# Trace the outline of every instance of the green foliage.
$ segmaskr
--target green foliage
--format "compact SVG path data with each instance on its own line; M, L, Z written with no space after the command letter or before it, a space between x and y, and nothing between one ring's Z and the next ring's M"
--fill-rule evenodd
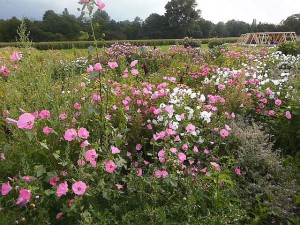
M278 50L282 52L284 54L296 55L300 54L300 41L296 42L286 42L281 44L278 48Z
M285 221L290 217L293 212L294 206L294 197L299 185L294 179L292 167L284 166L283 161L280 157L280 152L272 150L273 143L269 141L270 137L255 124L251 125L246 125L242 123L237 124L233 124L233 131L231 137L234 143L231 148L236 158L238 167L245 173L244 179L239 180L240 182L240 189L237 193L254 209L256 209L254 213L254 221L250 224L262 224L265 222L272 220L278 222Z
M201 47L201 42L197 40L191 39L193 38L186 37L184 38L182 43L185 48L189 47L196 48Z
M17 33L19 37L17 38L17 42L18 42L20 47L27 48L31 47L31 42L29 38L30 32L29 30L28 32L26 25L25 20L22 20L21 24L18 29L17 32Z
M72 48L81 49L85 49L92 45L94 41L62 41L60 42L33 42L32 41L31 46L39 50L51 50L59 49L57 50L66 49L74 49ZM104 46L108 47L116 43L122 44L127 43L138 46L157 46L183 44L183 39L155 39L151 40L127 40L109 41L105 41L105 45L101 41L97 41L98 47L104 47ZM17 47L18 45L17 43L9 42L0 42L0 48L7 47ZM211 39L194 39L192 40L200 42L203 44L207 44ZM228 43L233 43L237 41L237 38L224 38L227 44Z
M208 43L208 46L211 50L212 49L217 46L219 46L225 43L225 40L224 39L216 38L212 38L214 39L210 39Z

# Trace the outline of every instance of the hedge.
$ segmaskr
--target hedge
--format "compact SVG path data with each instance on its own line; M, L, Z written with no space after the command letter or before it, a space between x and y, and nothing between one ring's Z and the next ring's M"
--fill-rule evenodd
M58 49L73 49L71 48L84 49L89 47L89 46L94 44L93 41L62 41L60 42L32 42L31 46L34 48L41 50ZM105 43L106 47L108 47L113 44L116 43L129 43L133 45L140 46L146 45L147 46L157 46L170 45L183 44L183 39L154 39L152 40L120 40L106 41ZM0 48L7 47L17 47L20 45L16 42L0 42ZM232 43L236 42L238 38L234 37L229 37L231 38L221 38L227 43ZM200 41L201 41L202 44L207 44L211 39L209 38L207 39L194 39ZM98 45L99 47L103 47L103 43L99 41Z

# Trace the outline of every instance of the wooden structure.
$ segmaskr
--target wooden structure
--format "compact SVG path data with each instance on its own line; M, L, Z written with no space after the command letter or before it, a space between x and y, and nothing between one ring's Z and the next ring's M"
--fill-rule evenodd
M256 33L250 33L242 34L239 38L237 42L237 44L242 45L278 45L282 43L287 41L294 42L297 40L297 36L295 32L260 32Z

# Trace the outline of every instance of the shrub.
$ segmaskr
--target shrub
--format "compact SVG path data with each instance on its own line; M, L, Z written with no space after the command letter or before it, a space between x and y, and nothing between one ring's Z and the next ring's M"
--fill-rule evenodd
M217 46L219 46L225 43L226 42L222 39L218 38L215 38L211 39L208 43L208 47L211 49Z
M291 168L283 165L283 161L280 156L280 151L272 151L273 143L269 141L270 137L266 132L262 131L260 127L256 124L248 125L244 123L239 123L237 124L232 124L233 129L231 137L236 146L231 150L236 153L236 159L239 167L244 175L244 179L239 179L240 189L238 192L240 196L244 199L247 204L256 209L254 222L255 221L260 224L273 218L275 221L277 216L282 218L287 219L293 214L293 199L298 188L295 182Z
M183 44L186 49L188 47L197 48L201 46L201 41L197 40L187 37L186 36L183 40Z
M296 55L300 54L300 43L299 41L297 42L286 42L281 44L278 48L278 50L282 52L283 54Z

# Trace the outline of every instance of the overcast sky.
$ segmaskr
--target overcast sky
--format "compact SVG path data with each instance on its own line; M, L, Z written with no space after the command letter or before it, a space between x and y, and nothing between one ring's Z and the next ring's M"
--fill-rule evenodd
M196 0L198 4L198 8L202 11L202 17L215 23L222 21L226 22L232 19L243 21L251 24L253 19L257 19L257 22L264 22L278 24L284 19L293 14L300 13L300 0L218 0ZM77 16L80 15L76 8L80 7L77 0L0 0L0 19L10 19L13 15L20 19L24 17L31 19L41 20L43 15L46 10L53 10L59 14L66 8L68 8L69 12ZM152 13L157 13L161 15L165 13L164 7L169 0L102 0L106 5L105 10L107 11L111 18L117 21L122 21L127 19L131 21L137 16L138 16L144 20Z

